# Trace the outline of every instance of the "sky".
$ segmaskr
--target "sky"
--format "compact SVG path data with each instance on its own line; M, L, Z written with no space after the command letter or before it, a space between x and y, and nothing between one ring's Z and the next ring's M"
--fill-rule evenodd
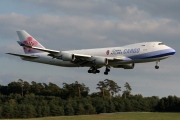
M132 94L141 94L146 97L153 96L166 97L170 95L174 95L180 97L180 65L179 63L180 55L178 51L180 51L180 6L180 0L1 0L0 7L0 85L6 85L11 82L21 79L30 83L34 81L42 83L47 83L51 82L57 84L60 88L64 82L69 84L78 81L79 83L83 83L90 88L90 93L99 91L96 88L98 82L107 79L113 80L120 86L122 91L125 90L124 85L126 81L132 86ZM22 48L17 44L18 38L16 31L19 30L25 30L30 34L44 46L49 49L58 50L68 50L92 48L113 47L142 42L160 41L176 50L176 54L170 58L164 60L159 63L160 69L158 70L154 69L155 62L143 64L135 64L135 68L132 70L126 70L118 68L112 68L110 73L107 77L103 73L105 68L102 68L100 74L88 74L87 71L90 68L69 68L35 63L24 61L17 57L4 54L8 52L24 54Z

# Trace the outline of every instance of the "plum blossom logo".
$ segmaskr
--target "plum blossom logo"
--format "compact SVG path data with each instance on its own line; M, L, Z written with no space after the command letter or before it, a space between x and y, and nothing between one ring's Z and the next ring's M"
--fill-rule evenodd
M109 55L110 51L108 49L106 52L106 55Z
M38 42L30 36L30 37L27 38L27 40L23 41L23 44L30 46L37 46L38 44ZM30 48L24 47L22 48L26 51L24 52L28 52L28 53L32 51L32 49Z

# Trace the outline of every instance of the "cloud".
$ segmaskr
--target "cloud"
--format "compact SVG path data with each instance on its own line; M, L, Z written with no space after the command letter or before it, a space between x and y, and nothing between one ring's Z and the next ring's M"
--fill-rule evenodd
M14 13L10 14L0 15L0 19L3 19L0 23L1 26L0 31L2 33L1 37L8 39L17 39L17 35L15 38L15 31L20 29L24 29L34 36L38 41L43 42L46 46L50 47L51 46L59 49L59 42L63 49L71 49L98 47L104 47L117 45L120 39L121 43L125 44L129 43L133 43L133 41L137 41L139 38L139 42L145 40L140 37L144 35L148 37L146 37L146 41L151 41L152 34L155 36L171 37L175 36L179 37L180 29L180 24L177 22L170 19L163 19L165 18L155 20L153 19L144 19L136 21L135 19L134 21L118 20L120 21L114 20L99 19L93 18L88 18L81 16L61 16L45 14L32 16L26 16ZM101 44L96 44L96 42L101 42ZM68 46L68 48L63 48L63 46ZM81 43L85 46L83 46L77 43ZM141 36L137 36L138 33ZM129 42L125 41L129 39Z
M53 1L43 0L45 1L39 0L29 0L28 2L31 3L35 4L33 5L38 5L42 8L46 9L47 11L52 12L57 15L64 16L80 16L88 18L108 19L127 20L125 21L141 20L141 19L149 17L149 15L142 10L138 9L135 5L127 6L118 5L117 3L120 3L116 0L90 0L92 1L86 0L69 0ZM21 1L23 2L27 2L28 1Z
M28 0L28 2L38 5L47 10L54 13L61 15L71 15L86 16L86 17L90 16L91 18L96 16L106 17L106 19L112 18L113 17L122 19L131 20L140 19L145 17L152 16L158 18L171 18L175 19L179 21L180 20L179 13L180 8L179 7L180 1L178 0L168 1L170 0L153 0L149 1L139 0L130 0L126 1L122 0L90 0L92 1L86 0L63 0L59 1L53 0L54 1L42 0Z
M22 48L18 46L20 45L8 45L6 46L0 46L0 57L4 57L13 58L11 57L12 56L5 54L10 52L13 53L11 52L16 53L22 53Z

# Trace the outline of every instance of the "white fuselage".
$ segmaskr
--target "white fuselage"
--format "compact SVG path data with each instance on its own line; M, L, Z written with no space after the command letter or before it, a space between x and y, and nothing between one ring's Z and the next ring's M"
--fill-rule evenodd
M165 45L160 42L146 42L144 43L140 43L128 45L120 47L99 48L95 49L85 49L79 50L63 51L66 52L80 54L82 54L94 56L109 57L113 57L117 58L120 57L124 59L123 61L109 61L108 64L110 66L123 65L121 64L137 63L150 62L160 60L167 58L172 55L175 54L175 50ZM44 52L42 53L36 53L32 54L39 57L37 58L24 58L22 57L23 60L41 63L53 65L68 67L83 67L82 65L76 64L70 61L65 61L58 59L53 58L50 56L48 56L49 53ZM91 66L91 64L87 64L84 66Z

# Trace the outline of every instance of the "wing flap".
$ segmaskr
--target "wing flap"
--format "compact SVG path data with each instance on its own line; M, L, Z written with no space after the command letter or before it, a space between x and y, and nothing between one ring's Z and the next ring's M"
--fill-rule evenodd
M93 56L89 55L79 54L74 54L76 58L85 58L83 59L87 58L91 58Z
M119 56L115 57L108 57L107 59L110 61L123 61L132 60L130 58L122 56Z

